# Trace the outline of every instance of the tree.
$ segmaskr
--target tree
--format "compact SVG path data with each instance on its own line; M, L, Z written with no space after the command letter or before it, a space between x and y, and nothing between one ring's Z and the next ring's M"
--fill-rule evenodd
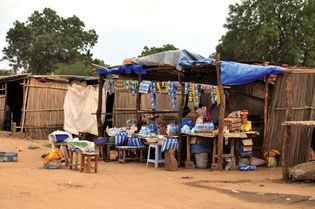
M144 47L143 50L139 56L140 57L141 57L157 53L165 51L173 50L177 50L179 49L174 46L175 45L170 44L166 44L161 47L150 47L150 48L147 46Z
M85 25L78 17L74 16L66 18L60 17L53 9L45 8L42 13L36 11L30 16L26 22L22 22L16 21L13 28L9 29L7 33L6 40L8 42L8 46L3 49L4 56L3 59L9 60L11 65L15 71L20 68L23 68L29 72L37 74L45 74L53 71L53 66L58 63L71 63L79 57L83 55L91 59L90 49L96 44L98 37L94 30L84 30Z
M230 9L229 16L225 25L228 31L221 39L219 44L216 49L221 55L222 59L231 60L263 60L271 62L283 63L291 65L306 65L310 66L314 65L315 51L315 31L314 0L267 0L263 1L255 0L243 0L241 4L230 5Z
M101 66L108 67L110 67L108 65L104 63L104 61L97 59L93 59L95 60L90 59L80 58L81 59L77 59L73 62L69 63L60 63L56 65L55 66L56 70L54 72L55 74L60 75L71 75L90 76L97 76L97 74L95 70L92 66L91 64L93 63Z

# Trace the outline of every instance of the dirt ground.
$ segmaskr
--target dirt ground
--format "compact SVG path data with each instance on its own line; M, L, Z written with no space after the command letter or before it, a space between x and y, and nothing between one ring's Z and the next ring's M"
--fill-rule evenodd
M99 161L99 170L98 174L90 173L82 173L67 168L55 170L43 169L41 155L49 150L47 146L49 140L34 140L20 136L12 136L0 134L0 151L18 151L18 162L0 162L0 209L45 209L68 208L84 209L111 208L119 209L132 208L160 209L165 208L179 209L194 208L235 208L240 209L253 208L257 209L276 208L315 208L315 183L303 183L285 184L281 182L281 168L272 169L260 168L255 171L244 172L240 171L210 171L210 169L186 169L182 168L178 171L173 172L167 171L162 168L156 169L152 167L147 168L144 164L130 162L125 164L120 164L116 162L107 162ZM39 149L29 149L28 145L37 145Z

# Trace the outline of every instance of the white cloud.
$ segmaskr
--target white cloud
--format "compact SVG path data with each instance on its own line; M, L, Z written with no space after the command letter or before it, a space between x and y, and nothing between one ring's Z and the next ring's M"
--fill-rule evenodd
M98 42L92 51L95 58L99 58L110 64L120 64L125 57L130 57L139 55L145 45L150 46L160 46L168 43L173 44L178 48L190 50L201 54L207 56L214 51L219 39L225 32L223 26L228 13L228 5L240 1L238 0L221 0L217 1L201 0L135 0L131 1L127 0L78 0L74 1L64 0L1 0L0 7L0 46L1 50L6 45L5 38L6 32L13 26L13 22L17 20L24 21L36 10L40 11L45 7L49 7L57 11L58 14L64 17L75 15L79 17L86 25L86 29L95 29L99 37ZM7 67L7 62L1 61L0 68ZM2 51L0 55L2 57Z

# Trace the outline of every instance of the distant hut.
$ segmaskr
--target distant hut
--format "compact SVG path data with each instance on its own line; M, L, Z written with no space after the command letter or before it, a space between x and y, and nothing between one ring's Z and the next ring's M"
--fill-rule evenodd
M69 85L74 82L84 82L88 84L95 85L99 82L97 78L80 76L53 76L31 75L15 75L13 76L8 76L0 77L0 129L5 130L11 130L12 128L39 136L44 137L55 130L62 130L64 123L64 111L63 109L65 96Z

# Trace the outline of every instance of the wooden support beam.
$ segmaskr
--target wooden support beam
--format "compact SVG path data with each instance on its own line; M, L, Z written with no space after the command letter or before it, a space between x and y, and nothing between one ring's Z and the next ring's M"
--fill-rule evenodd
M33 85L21 83L21 85L28 87L35 88L43 88L47 89L62 90L67 91L68 89L69 88L57 87L45 86Z
M309 106L305 105L307 106L301 107L293 107L292 110L308 110L306 109L314 110L315 108L315 107ZM276 108L273 108L273 110L278 111L282 110L286 110L286 108L284 107L280 107Z
M40 112L53 112L64 111L64 109L62 108L60 109L37 109L29 110L25 110L25 112L31 112L35 113Z
M102 122L101 117L102 119L102 114L103 94L103 89L105 81L104 77L103 75L99 75L99 84L98 101L98 106L96 114L97 118L98 133L98 137L99 136L103 137L104 135L103 125Z
M221 84L221 79L220 60L220 54L217 54L216 57L216 63L217 61L216 68L217 80L219 91L221 103L220 102L219 112L219 116L218 135L218 145L217 150L218 156L217 161L218 159L217 166L218 164L218 169L223 169L223 143L224 137L223 133L224 123L225 110L226 106L226 100L222 83Z
M284 136L282 142L282 149L281 153L282 157L282 172L283 180L288 181L289 179L289 152L290 148L291 132L291 126L285 126ZM292 121L292 74L288 73L285 74L286 78L286 109L286 121Z
M180 129L181 127L182 118L183 112L183 108L185 96L184 89L184 83L182 81L180 72L178 72L178 80L180 85L180 89L181 95L179 103L178 118L179 121L178 122Z
M137 127L139 131L142 125L141 114L139 111L141 110L141 93L139 93L139 89L136 89L136 111L137 123ZM139 87L142 80L142 78L139 74L138 79L138 87Z
M27 83L27 85L23 86L23 103L22 112L21 123L21 127L20 131L23 132L25 124L26 119L26 115L27 105L28 95L29 89L30 79L26 79L23 81Z
M285 121L280 125L285 126L296 126L311 127L315 127L315 121L313 120L309 120L311 121Z
M178 113L178 119L179 131L181 130L182 126L182 120L184 104L185 94L184 83L183 83L181 78L181 74L182 73L178 72L178 79L180 86L181 97L180 97ZM182 154L182 136L183 135L179 134L179 141L178 158L178 162L180 166L182 159L181 152ZM189 154L188 152L187 154Z
M268 145L269 147L269 137L267 137L267 130L268 114L268 99L269 95L268 82L268 76L266 76L265 79L264 97L264 132L263 141L263 149L262 156L267 150Z

